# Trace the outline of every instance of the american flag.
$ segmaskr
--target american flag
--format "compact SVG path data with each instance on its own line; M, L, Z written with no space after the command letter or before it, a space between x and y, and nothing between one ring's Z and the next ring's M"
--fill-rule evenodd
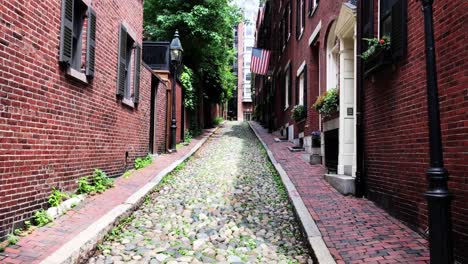
M270 53L272 53L268 50L261 49L257 48L253 48L252 52L251 67L251 72L256 74L265 75L268 73L269 62L270 58Z

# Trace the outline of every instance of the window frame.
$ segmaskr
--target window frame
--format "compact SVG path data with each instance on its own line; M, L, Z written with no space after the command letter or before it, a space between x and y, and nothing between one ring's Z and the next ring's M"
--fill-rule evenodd
M96 38L96 13L87 1L79 0L62 0L61 7L60 34L59 47L59 63L66 72L67 76L86 84L94 77ZM86 38L86 45L82 44ZM83 54L85 59L83 60Z
M139 94L141 63L141 45L136 41L136 37L131 34L126 23L121 23L119 33L119 42L117 76L117 97L121 99L122 103L132 108L139 103ZM124 75L123 88L121 86L121 68L124 63L125 67L123 74ZM122 63L123 59L122 51L125 50L125 61ZM126 44L125 49L122 49L122 44Z
M314 15L316 11L319 4L319 0L309 0L308 3L308 16L310 17Z
M285 93L285 99L284 103L285 103L284 111L286 111L290 106L292 102L291 101L292 96L291 91L292 93L291 84L291 71L290 62L286 67L284 71L284 75L285 77L283 81L284 81Z

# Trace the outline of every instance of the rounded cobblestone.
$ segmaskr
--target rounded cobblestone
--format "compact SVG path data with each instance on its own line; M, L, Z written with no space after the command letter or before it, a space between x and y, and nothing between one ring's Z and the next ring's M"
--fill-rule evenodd
M312 263L305 246L291 207L279 179L269 163L263 148L245 123L230 122L218 131L185 165L166 177L161 185L132 216L127 224L113 230L106 239L98 248L96 255L89 259L88 263L204 263Z

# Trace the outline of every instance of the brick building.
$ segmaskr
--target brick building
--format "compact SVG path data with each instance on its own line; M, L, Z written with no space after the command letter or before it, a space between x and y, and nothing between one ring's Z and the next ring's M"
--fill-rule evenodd
M101 169L111 176L119 176L128 168L132 168L134 159L152 153L165 152L167 145L167 121L169 113L171 85L141 62L143 26L143 0L118 1L94 0L65 0L60 1L1 1L0 6L0 192L0 238L4 238L15 226L31 216L32 212L45 206L52 187L67 191L75 190L77 178L89 175L96 167ZM180 133L182 111L178 111L178 120ZM179 93L179 110L181 104Z
M361 186L367 198L373 201L412 228L423 234L427 231L427 203L424 194L427 189L426 171L429 166L429 151L424 38L424 25L420 1L359 1L271 0L265 3L260 12L265 14L257 24L257 47L272 50L269 76L255 76L255 108L259 110L258 117L260 122L305 149L308 154L321 154L323 163L333 175L325 176L333 186L345 194L354 193ZM445 165L450 174L449 189L453 197L451 206L455 255L457 261L464 263L468 261L466 250L468 238L467 219L468 190L467 183L468 159L466 152L468 136L467 119L468 99L466 53L463 26L464 17L461 1L434 1L434 26L437 56L437 69ZM359 36L366 38L389 38L391 43L385 56L364 62L356 50L360 44L363 52L368 46L367 41L357 42ZM320 115L311 106L323 92L329 93L332 88L337 88L339 101L337 111L329 115ZM307 116L297 122L291 118L292 107L303 104L307 110ZM311 133L317 130L321 132L321 148L314 148ZM359 182L354 183L358 170L360 174ZM358 111L362 114L362 122L358 122Z
M427 210L428 206L424 194L427 189L426 172L429 166L429 148L428 127L424 22L420 1L388 1L383 5L377 1L370 1L362 6L362 12L365 18L361 26L363 37L381 37L403 32L403 42L394 41L396 36L391 38L392 45L401 43L402 51L396 59L378 64L371 60L364 63L363 77L364 148L366 157L365 162L365 181L367 197L386 209L398 218L421 232L426 232L428 227ZM463 41L467 31L463 29L466 15L462 7L467 5L465 1L434 1L434 27L441 120L443 150L445 166L449 172L449 191L452 195L451 207L455 256L460 263L468 262L468 178L468 156L467 152L468 140L468 88L467 81L468 69L466 45ZM374 71L373 66L381 66ZM391 53L395 56L395 52L392 47ZM393 20L392 27L387 26ZM399 26L398 21L404 21Z

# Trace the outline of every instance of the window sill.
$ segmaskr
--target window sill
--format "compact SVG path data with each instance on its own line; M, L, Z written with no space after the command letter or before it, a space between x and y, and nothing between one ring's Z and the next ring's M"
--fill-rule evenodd
M285 112L286 111L289 109L289 105L285 107L283 111Z
M134 102L131 99L125 98L122 99L122 104L127 106L131 108L134 108L135 106Z
M79 81L85 84L88 84L88 82L87 78L85 74L73 68L69 67L68 67L66 72L68 76L75 80Z

